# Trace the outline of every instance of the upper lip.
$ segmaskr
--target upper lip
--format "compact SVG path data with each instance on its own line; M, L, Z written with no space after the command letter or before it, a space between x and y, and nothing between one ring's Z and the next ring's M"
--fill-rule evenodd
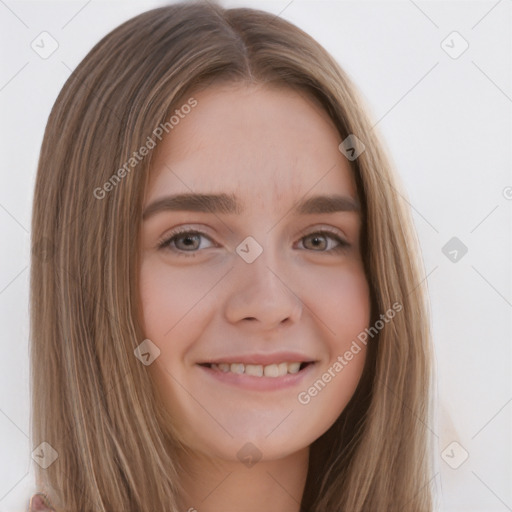
M314 362L315 359L307 355L294 352L274 352L276 353L262 354L249 354L233 355L218 357L202 361L198 364L240 363L245 364L263 365L278 364L284 362L299 362L303 363L308 362Z

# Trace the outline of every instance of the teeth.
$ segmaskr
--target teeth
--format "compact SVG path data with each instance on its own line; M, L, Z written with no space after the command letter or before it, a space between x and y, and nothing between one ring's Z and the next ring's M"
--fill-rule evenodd
M272 365L268 365L263 368L263 372L265 377L278 377L279 375L279 367L275 364L270 364Z
M245 368L244 364L240 363L232 363L230 366L230 370L232 373L243 374L245 369Z
M294 374L298 372L300 368L300 364L302 364L298 362L288 363L288 372L292 374Z
M245 365L245 374L260 377L263 375L263 366L261 365L254 365L249 364Z
M260 365L237 363L216 363L211 364L211 368L218 371L235 373L238 374L244 374L252 376L262 377L263 376L273 378L280 377L289 374L295 374L299 372L301 364L300 362L284 362L277 364L272 364L264 366Z

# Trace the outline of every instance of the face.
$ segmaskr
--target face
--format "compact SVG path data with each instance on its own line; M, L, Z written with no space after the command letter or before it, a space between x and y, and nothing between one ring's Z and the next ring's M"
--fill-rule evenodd
M178 123L157 148L144 204L140 277L144 334L161 352L148 368L183 442L196 453L231 461L244 456L243 445L269 461L306 448L333 424L354 393L365 363L365 346L345 358L358 334L368 326L370 315L369 290L360 253L361 219L356 188L349 163L338 149L341 139L326 113L310 99L290 89L232 84L215 86L193 95L198 104Z

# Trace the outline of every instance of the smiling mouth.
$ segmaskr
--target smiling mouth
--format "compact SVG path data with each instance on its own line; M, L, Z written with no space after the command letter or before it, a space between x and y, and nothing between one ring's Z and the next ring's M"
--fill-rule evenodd
M282 377L289 374L296 374L298 373L313 363L313 361L309 361L307 362L283 362L276 364L263 365L238 363L201 363L198 365L223 373L231 373L240 375L244 374L249 376L262 377L268 377L273 378Z

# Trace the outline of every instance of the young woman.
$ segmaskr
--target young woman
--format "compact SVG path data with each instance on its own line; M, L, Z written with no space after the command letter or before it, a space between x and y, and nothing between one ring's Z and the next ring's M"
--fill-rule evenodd
M351 81L321 46L297 27L271 14L251 9L227 9L207 3L180 3L146 12L121 25L97 44L70 76L52 110L43 141L34 198L31 291L31 339L33 410L33 446L41 461L36 466L40 493L31 497L31 510L101 511L298 512L432 510L430 457L427 433L431 363L429 324L416 239L397 179Z

